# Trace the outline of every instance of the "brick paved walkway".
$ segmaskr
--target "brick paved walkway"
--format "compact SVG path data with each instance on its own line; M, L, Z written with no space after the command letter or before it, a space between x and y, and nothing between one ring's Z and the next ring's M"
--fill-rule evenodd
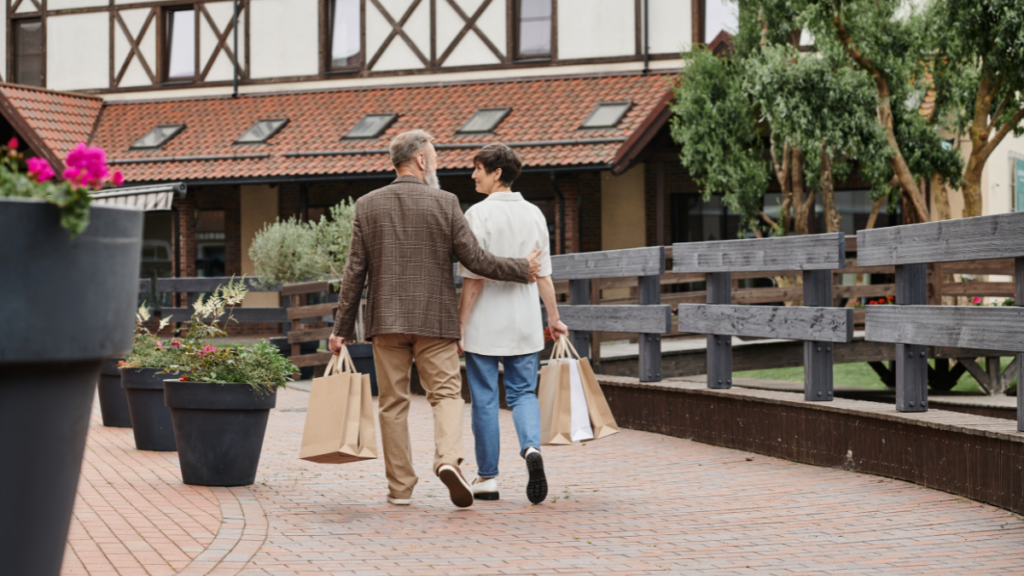
M382 460L338 466L308 464L296 458L308 394L284 389L271 419L256 486L241 488L194 488L179 483L175 454L135 451L130 430L103 428L95 412L63 572L67 575L229 575L256 576L306 574L621 574L674 573L987 574L1024 572L1024 519L1008 512L902 482L812 466L631 430L588 445L544 449L552 489L547 503L532 508L524 496L525 473L516 451L511 415L503 410L502 501L478 503L467 511L453 508L441 483L429 474L432 435L429 407L422 398L415 399L411 418L418 471L423 474L410 509L386 505ZM468 456L472 454L467 406L466 433Z

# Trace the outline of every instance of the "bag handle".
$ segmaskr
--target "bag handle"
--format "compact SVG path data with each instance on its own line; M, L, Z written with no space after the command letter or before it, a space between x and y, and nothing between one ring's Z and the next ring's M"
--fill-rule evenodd
M333 355L329 361L325 370L324 377L330 376L332 372L332 368L336 368L339 373L347 372L352 373L356 373L356 368L348 350L347 344L342 349L341 354Z
M567 349L565 352L565 356L571 359L572 355L578 360L581 358L569 339L563 335L560 339L564 340L564 344Z

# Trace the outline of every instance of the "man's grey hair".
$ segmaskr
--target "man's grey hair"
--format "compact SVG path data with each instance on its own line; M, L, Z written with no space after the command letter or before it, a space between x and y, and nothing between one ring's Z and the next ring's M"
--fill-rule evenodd
M396 169L405 163L415 158L415 156L421 152L427 144L433 141L433 136L423 130L416 129L404 132L396 136L390 143L390 158L393 165Z

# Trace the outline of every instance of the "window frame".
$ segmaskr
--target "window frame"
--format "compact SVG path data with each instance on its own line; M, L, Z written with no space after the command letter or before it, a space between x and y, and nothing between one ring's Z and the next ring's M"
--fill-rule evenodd
M587 117L581 124L579 129L588 131L599 130L614 130L619 129L619 125L635 104L631 101L610 101L608 102L598 102L597 104ZM614 124L603 126L588 126L586 125L600 110L602 106L614 106L626 105L624 109Z
M341 138L342 141L362 140L374 140L380 138L397 120L399 116L397 113L365 113ZM383 125L375 134L366 136L349 136L359 125L363 120L371 116L386 117L390 116L390 119L383 124Z
M186 124L182 123L180 124L159 124L155 126L133 142L129 147L129 151L152 150L160 149L183 132L186 128ZM154 146L136 146L136 143L154 130L163 127L175 127L176 129L159 144Z
M362 71L367 60L366 55L366 36L365 32L366 20L366 0L359 0L359 11L360 49L357 64L341 67L334 66L332 53L334 25L333 11L336 0L321 0L321 42L323 59L321 63L322 73L326 75L339 74L349 74Z
M21 21L30 20L39 20L41 27L41 56L40 87L45 88L47 80L46 44L47 40L46 12L31 12L29 13L12 14L8 16L7 31L7 74L4 78L9 82L15 82L17 75L17 64L15 34L16 24Z
M487 108L477 108L470 117L456 131L456 135L477 134L493 134L496 130L513 111L512 107L491 107ZM465 126L469 124L480 112L489 112L492 111L503 111L501 115L489 130L465 130Z
M557 17L558 11L557 0L551 0L551 20L550 43L548 54L535 54L525 55L520 52L521 5L523 0L510 0L511 6L509 12L511 19L510 25L511 33L510 39L512 59L513 63L526 63L556 61L557 57Z
M200 15L198 5L193 3L162 6L159 16L160 24L158 31L158 53L160 70L158 76L161 85L171 85L194 84L200 81L200 32L199 19ZM168 32L171 15L175 12L186 11L193 10L193 33L194 37L193 56L193 75L189 77L169 77L171 52L170 45L171 40L168 36Z
M233 145L243 146L256 145L265 145L290 123L290 118L279 117L277 118L260 118L240 135L233 143ZM280 126L269 132L265 138L259 141L240 141L250 130L261 122L281 122Z

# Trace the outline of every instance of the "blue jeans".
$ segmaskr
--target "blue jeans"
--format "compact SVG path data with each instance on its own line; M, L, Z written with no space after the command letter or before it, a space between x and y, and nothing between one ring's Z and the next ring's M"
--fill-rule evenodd
M506 390L506 402L513 412L513 418L522 454L530 447L540 449L540 413L536 393L539 364L538 353L504 357L482 355L465 352L468 379L472 397L471 402L472 430L474 435L476 456L479 476L483 478L497 478L500 446L498 364L500 359L504 367L504 383Z

